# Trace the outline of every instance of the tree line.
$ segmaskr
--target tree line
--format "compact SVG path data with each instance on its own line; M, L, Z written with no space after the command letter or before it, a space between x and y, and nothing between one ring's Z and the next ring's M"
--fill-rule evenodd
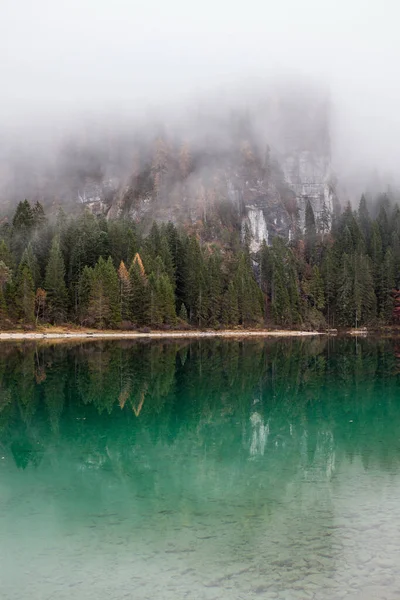
M400 208L392 204L387 193L378 198L375 218L370 217L367 199L363 195L355 212L349 204L341 214L334 215L330 229L323 221L323 214L316 219L310 201L306 206L304 233L297 229L290 242L276 236L269 247L264 243L258 253L250 253L249 231L245 229L244 236L232 226L226 228L226 235L212 241L202 239L201 229L195 231L169 223L154 223L148 229L128 218L109 220L86 211L76 217L67 217L61 209L54 221L48 220L40 202L32 205L26 200L19 203L11 222L3 222L0 229L0 325L5 328L18 324L32 327L39 324L73 324L96 328L191 327L251 327L265 324L283 327L304 327L311 328L389 324L396 320L400 271Z

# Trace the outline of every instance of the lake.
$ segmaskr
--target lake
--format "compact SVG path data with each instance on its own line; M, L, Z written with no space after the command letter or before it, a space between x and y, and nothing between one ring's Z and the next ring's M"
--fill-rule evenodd
M200 340L161 342L92 342L69 344L4 343L0 345L0 596L2 600L123 599L145 600L352 599L398 599L400 595L400 340L317 337L312 339L245 340Z

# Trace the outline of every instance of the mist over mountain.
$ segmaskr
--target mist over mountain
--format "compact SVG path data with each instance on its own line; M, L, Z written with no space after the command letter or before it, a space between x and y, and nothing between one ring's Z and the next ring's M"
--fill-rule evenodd
M210 215L249 224L255 243L279 232L289 236L296 226L303 226L305 203L309 198L318 219L325 209L331 220L335 205L349 201L356 205L362 191L371 191L371 196L397 184L396 151L400 130L397 108L400 91L389 67L399 52L390 17L391 3L372 2L366 7L357 1L337 4L331 10L312 0L299 4L289 0L278 6L253 0L244 7L227 3L203 3L200 15L177 0L167 4L154 1L143 7L120 0L113 3L73 0L64 9L44 0L34 3L4 1L0 9L0 49L6 58L0 67L3 85L0 121L0 200L3 214L11 215L17 203L24 198L44 203L48 212L62 205L67 212L78 212L83 205L112 217L126 213L139 220L147 218L194 224Z

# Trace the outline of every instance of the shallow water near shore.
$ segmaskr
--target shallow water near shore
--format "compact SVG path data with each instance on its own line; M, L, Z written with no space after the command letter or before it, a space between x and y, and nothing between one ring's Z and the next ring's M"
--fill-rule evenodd
M392 340L318 339L263 340L201 340L182 342L122 342L108 341L69 345L5 344L0 345L0 587L2 600L43 599L210 599L394 599L400 597L400 346Z

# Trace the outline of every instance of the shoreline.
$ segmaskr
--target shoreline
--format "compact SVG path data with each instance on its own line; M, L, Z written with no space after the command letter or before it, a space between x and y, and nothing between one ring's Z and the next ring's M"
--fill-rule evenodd
M40 340L47 339L68 340L83 339L87 340L92 339L152 339L191 338L205 338L224 337L228 338L261 337L306 337L326 335L331 335L327 332L288 330L235 330L209 331L152 331L148 332L114 331L77 331L21 332L16 331L6 332L0 332L0 341L21 340Z
M314 330L310 331L299 330L271 329L199 330L179 330L161 331L157 330L141 331L131 331L79 329L59 327L52 328L27 331L18 330L0 331L0 341L47 340L69 341L78 340L86 341L93 340L138 340L183 339L226 338L236 339L253 338L305 338L325 336L330 337L340 337L344 336L355 337L368 337L372 336L387 337L400 337L400 327L362 328L350 328L341 330L329 329L318 331Z

